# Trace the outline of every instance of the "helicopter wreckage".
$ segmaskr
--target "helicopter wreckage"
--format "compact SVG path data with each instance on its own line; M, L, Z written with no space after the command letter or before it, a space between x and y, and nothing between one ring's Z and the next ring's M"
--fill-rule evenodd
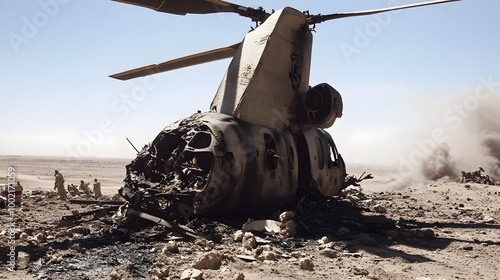
M145 146L128 166L124 185L118 192L128 203L126 213L169 225L169 221L187 222L193 215L219 217L269 214L279 210L295 209L299 193L311 191L329 197L337 194L343 187L356 182L352 177L346 180L346 166L331 136L324 129L333 125L336 119L341 117L343 107L341 95L332 87L325 83L310 87L309 78L312 47L312 28L323 21L354 16L358 16L454 1L450 0L436 1L368 11L325 15L311 15L307 12L301 12L289 7L268 14L262 8L253 9L222 1L205 0L179 1L116 0L125 3L150 8L157 11L180 15L231 12L250 18L257 23L257 27L247 34L241 43L157 64L147 66L116 74L110 77L126 80L226 58L233 58L207 113L199 112L166 127L150 144Z

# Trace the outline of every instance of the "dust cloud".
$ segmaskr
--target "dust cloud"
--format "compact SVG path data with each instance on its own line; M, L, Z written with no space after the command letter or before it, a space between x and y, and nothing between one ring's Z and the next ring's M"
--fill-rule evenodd
M485 157L484 161L485 161L484 165L487 166L487 173L489 168L491 178L496 181L500 181L500 136L499 132L489 131L484 131L482 137L482 142L485 149Z
M425 179L432 180L434 181L442 178L446 176L455 177L459 175L454 159L450 155L450 149L447 143L442 143L437 146L435 150L420 162L420 166L419 170Z
M410 186L420 186L442 181L459 180L462 171L476 171L480 167L484 169L483 175L489 175L494 182L500 182L500 97L499 90L490 93L487 97L479 98L472 93L451 97L447 102L443 102L444 107L435 108L436 112L431 113L421 119L428 132L416 140L412 150L400 163L404 163L404 168L400 169L399 176L392 183L390 187L398 189ZM430 108L421 108L423 112L428 112Z

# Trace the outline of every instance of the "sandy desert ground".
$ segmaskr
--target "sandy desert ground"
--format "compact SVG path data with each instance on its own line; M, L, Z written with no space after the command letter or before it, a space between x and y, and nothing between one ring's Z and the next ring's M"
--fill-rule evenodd
M395 168L384 166L354 165L348 168L348 174L359 175L364 171L373 174L374 179L362 182L362 190L353 187L341 197L330 200L326 208L315 207L309 217L311 222L317 222L318 227L309 233L287 238L271 238L255 233L257 244L253 246L234 240L241 223L200 219L196 229L205 237L195 240L176 240L168 235L152 235L146 231L136 235L120 236L113 232L113 220L106 217L71 228L54 228L62 216L98 209L92 205L79 205L61 201L53 194L54 170L58 169L65 177L66 184L77 184L81 179L89 182L97 177L102 183L104 193L108 196L115 194L125 175L125 166L130 160L106 159L67 160L55 158L16 157L0 157L0 183L6 182L8 166L15 168L17 179L24 187L23 206L15 208L15 251L29 253L29 262L21 269L10 271L8 267L10 211L0 208L0 262L0 279L420 279L500 279L500 185L466 184L452 181L403 183L394 188L398 175Z

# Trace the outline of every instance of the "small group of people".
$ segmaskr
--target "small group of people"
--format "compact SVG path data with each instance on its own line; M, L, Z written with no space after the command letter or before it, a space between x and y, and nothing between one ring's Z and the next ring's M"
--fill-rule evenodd
M90 183L86 183L81 179L79 189L75 184L68 185L67 191L64 186L65 181L63 175L56 169L54 175L55 177L55 181L54 190L57 190L58 194L60 200L67 200L67 194L76 195L84 194L87 198L94 197L96 200L102 197L101 187L101 183L95 177L93 185L93 193L89 187Z

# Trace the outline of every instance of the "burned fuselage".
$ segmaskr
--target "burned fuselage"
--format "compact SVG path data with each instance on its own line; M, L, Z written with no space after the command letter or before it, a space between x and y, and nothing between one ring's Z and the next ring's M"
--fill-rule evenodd
M287 128L278 129L251 124L221 113L197 113L165 128L150 145L144 147L137 157L127 168L127 175L124 186L119 193L130 203L130 207L169 218L187 218L193 214L225 216L235 216L256 213L267 213L293 206L298 187L315 181L317 186L324 195L332 195L339 191L345 177L345 166L330 135L322 129L313 128L300 133L293 133Z
M349 13L321 14L314 15L288 7L268 13L262 8L256 9L218 0L180 1L116 0L122 2L152 9L156 11L180 15L231 12L251 19L258 25L245 35L242 41L236 44L130 70L112 75L116 79L126 80L227 58L232 59L211 104L209 113L199 113L166 127L151 144L146 146L128 167L125 184L119 191L136 215L150 220L183 218L187 219L192 215L232 216L267 213L294 207L299 188L312 186L325 196L333 196L347 183L345 165L331 137L324 129L331 127L337 118L342 116L343 105L340 93L325 82L311 87L310 78L313 32L316 24L330 20L371 14L455 1L451 0L439 0L403 6ZM350 182L360 181L351 177Z
M323 129L330 127L342 114L343 105L340 93L328 84L324 83L311 87L309 83L312 43L312 34L308 24L309 14L287 7L266 16L265 21L246 35L236 47L219 49L155 65L134 69L114 76L123 79L144 75L144 71L159 72L177 67L179 62L183 65L191 65L203 57L202 61L225 56L229 50L233 58L212 102L209 113L196 114L165 128L150 145L146 147L127 168L127 177L120 193L130 202L132 208L166 218L188 217L193 214L219 216L246 216L258 213L263 214L294 207L298 188L302 186L316 186L323 195L330 196L339 192L345 178L345 167L332 139Z

